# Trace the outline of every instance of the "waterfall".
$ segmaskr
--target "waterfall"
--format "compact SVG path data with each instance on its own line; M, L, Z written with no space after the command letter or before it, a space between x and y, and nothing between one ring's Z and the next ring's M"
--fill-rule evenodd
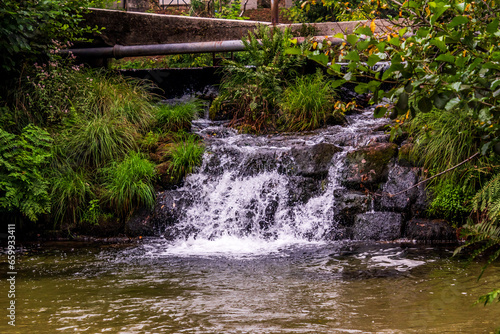
M179 252L254 252L261 248L267 252L289 245L320 243L335 237L338 223L335 216L335 194L341 187L341 172L347 152L360 145L364 145L378 136L384 136L383 132L373 132L374 128L384 124L387 120L375 120L371 110L361 114L348 116L348 126L332 126L303 134L290 134L267 136L258 136L239 134L232 130L205 122L199 122L198 134L204 137L206 148L202 165L197 171L186 178L182 187L171 192L174 207L178 215L177 222L166 228L165 235L169 242L169 250Z

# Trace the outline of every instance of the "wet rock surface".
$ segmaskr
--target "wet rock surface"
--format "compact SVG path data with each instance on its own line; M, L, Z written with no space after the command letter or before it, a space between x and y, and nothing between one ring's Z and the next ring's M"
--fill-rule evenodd
M369 213L357 214L354 219L354 224L352 230L352 238L356 240L378 240L386 241L395 240L401 237L402 226L403 222L402 215L398 213L388 212L373 212Z
M432 243L443 242L450 242L457 241L457 233L456 229L452 227L449 223L444 220L418 219L412 219L407 222L405 232L404 234L406 238L414 240L428 242Z
M352 189L360 189L361 185L367 188L372 188L377 184L385 181L389 173L389 164L393 158L397 153L397 145L393 143L379 143L377 142L370 145L358 148L348 153L346 157L345 166L344 170L342 172L343 177L342 184L346 187Z
M382 240L390 241L405 237L423 241L451 238L452 232L441 223L413 220L424 217L430 200L424 185L415 186L419 180L419 169L411 166L408 162L398 163L398 144L388 142L389 136L383 132L388 120L373 120L372 115L368 113L347 116L348 126L337 125L308 132L260 136L240 134L224 127L197 122L197 133L203 137L207 148L202 165L197 172L186 178L181 187L160 193L156 206L148 220L139 221L134 229L147 236L144 230L161 231L166 239L173 240L177 239L204 238L210 240L233 235L270 240L278 239L288 234L308 240L338 240L349 239L377 241Z

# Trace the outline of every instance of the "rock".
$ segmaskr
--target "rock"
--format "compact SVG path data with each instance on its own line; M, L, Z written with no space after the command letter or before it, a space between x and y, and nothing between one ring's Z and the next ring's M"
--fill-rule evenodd
M407 223L404 235L406 238L419 241L432 242L450 242L457 241L457 236L456 229L451 226L444 220L416 219L412 219Z
M426 189L426 184L424 183L417 187L416 198L414 202L411 207L411 215L413 218L424 217L426 214L432 201L432 194L429 189ZM417 180L420 182L422 179Z
M158 226L151 221L152 214L151 210L143 208L134 213L130 219L125 223L125 233L129 236L135 237L138 236L150 236L159 235Z
M358 191L351 191L342 189L335 191L334 196L335 197L334 214L335 219L340 225L345 226L352 226L354 219L355 215L361 213L368 211L370 208L370 204L371 200L370 197L363 193Z
M417 196L418 190L417 188L410 188L417 183L418 177L414 169L406 167L396 166L390 168L387 182L382 186L382 196L377 198L376 209L383 211L388 211L405 212L409 211L411 205L415 200ZM394 196L389 196L389 194L397 194ZM405 190L407 191L400 193Z
M333 144L325 143L321 143L310 146L296 146L291 149L291 154L296 164L295 173L299 175L313 177L324 178L328 173L331 161L335 153L340 152L340 148Z
M158 227L160 229L164 229L165 227L175 225L179 220L180 215L184 209L192 203L192 198L185 192L171 190L169 191L162 192L157 195L156 205L153 210L151 219L151 223Z
M356 215L354 219L353 232L353 239L358 240L394 240L401 237L402 223L402 215L398 213L388 212L374 212L372 213L365 213Z
M348 153L346 157L345 167L342 172L343 179L342 184L347 187L356 190L362 188L362 187L373 188L378 184L386 180L389 172L388 164L397 152L397 145L393 143L373 143L368 146L362 147L354 151Z
M319 180L314 178L299 176L290 176L288 184L288 198L287 202L288 206L292 206L305 203L311 198L319 195L322 189L322 188L326 187L326 180Z
M410 153L413 147L413 144L409 143L403 143L400 147L398 153L398 161L399 165L409 167L418 166L418 164L412 159L411 158Z

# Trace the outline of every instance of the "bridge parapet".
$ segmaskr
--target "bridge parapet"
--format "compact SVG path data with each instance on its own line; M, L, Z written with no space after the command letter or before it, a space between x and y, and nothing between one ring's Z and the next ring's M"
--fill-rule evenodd
M259 25L270 25L270 22L265 22L194 17L143 13L101 9L92 9L85 17L87 25L104 27L102 34L95 36L95 45L113 46L117 44L125 46L153 44L188 43L193 42L222 41L240 39ZM333 35L339 32L351 33L356 26L364 21L352 21L350 22L333 22L309 24L314 27L316 35ZM384 20L377 20L377 31L383 31L392 24ZM291 27L293 31L302 29L302 24L278 24L280 28Z

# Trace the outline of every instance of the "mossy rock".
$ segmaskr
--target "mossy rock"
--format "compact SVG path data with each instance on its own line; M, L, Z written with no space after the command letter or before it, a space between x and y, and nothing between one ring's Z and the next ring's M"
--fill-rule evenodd
M395 157L398 151L397 145L393 143L372 143L374 144L359 148L347 154L346 161L346 167L343 171L343 185L348 188L357 190L364 188L374 189L379 184L387 180L389 170L388 165L391 160Z

